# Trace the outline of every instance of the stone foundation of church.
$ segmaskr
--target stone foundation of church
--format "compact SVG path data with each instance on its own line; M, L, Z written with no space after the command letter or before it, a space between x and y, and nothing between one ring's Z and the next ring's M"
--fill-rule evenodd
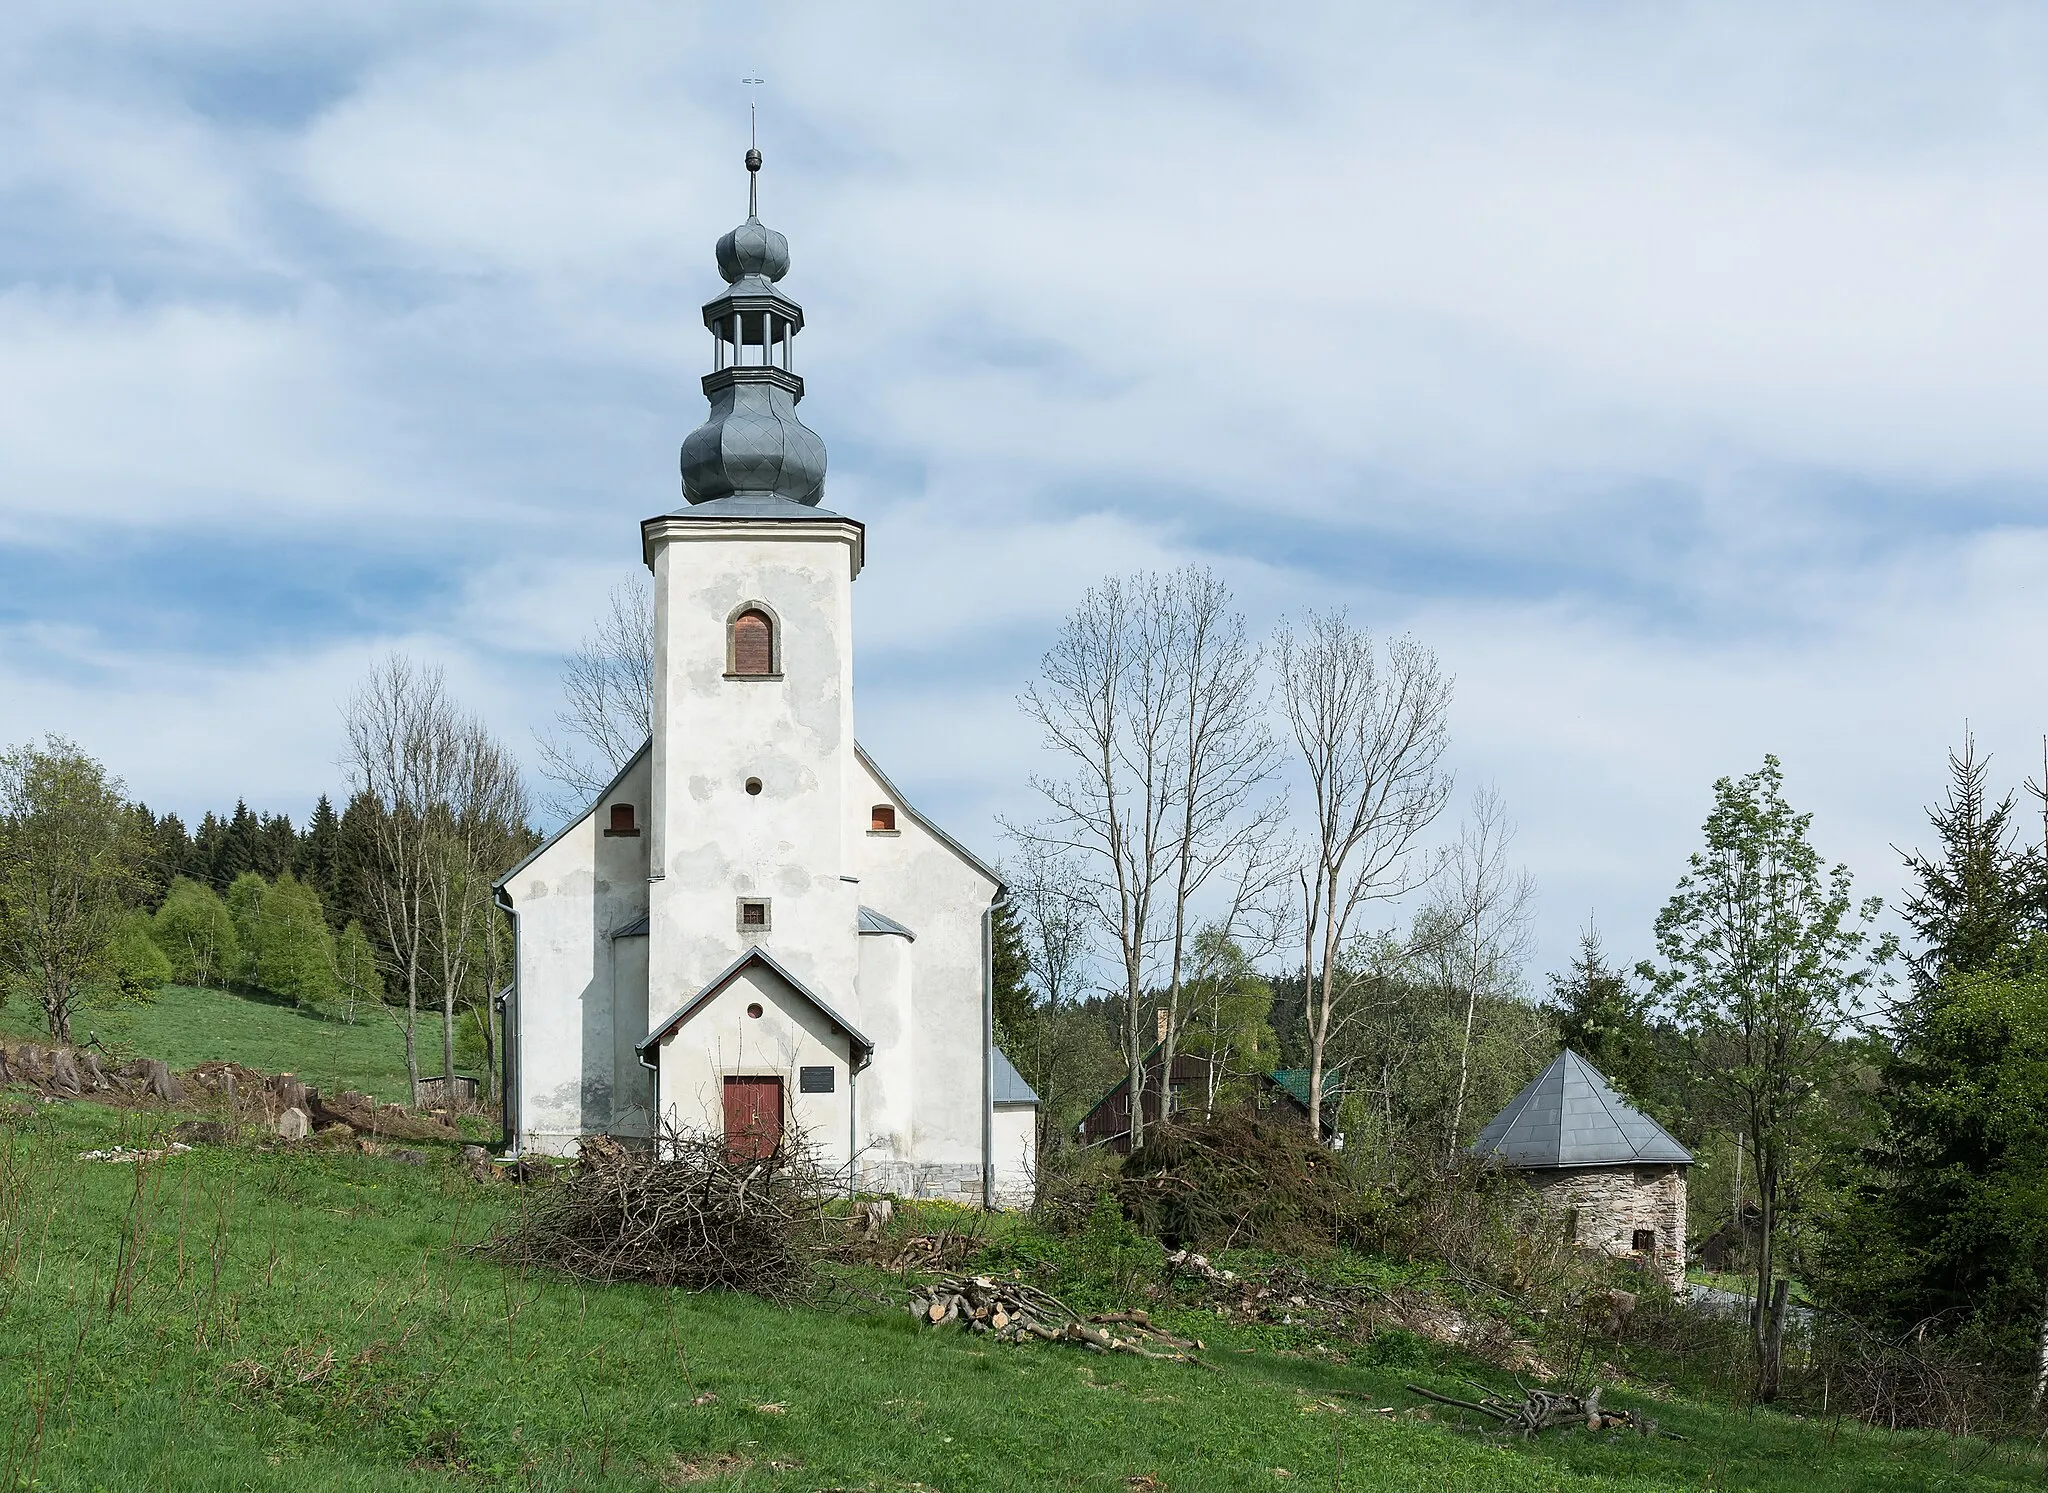
M1684 1286L1687 1168L1680 1165L1623 1165L1533 1170L1521 1174L1547 1210L1574 1220L1576 1244L1611 1256L1644 1260L1676 1292ZM1637 1231L1650 1231L1654 1247L1647 1251L1635 1249Z
M979 1207L982 1201L983 1173L981 1165L973 1163L925 1164L865 1161L859 1166L858 1185L864 1191L884 1193L903 1198L941 1200ZM999 1197L999 1207L1005 1205Z

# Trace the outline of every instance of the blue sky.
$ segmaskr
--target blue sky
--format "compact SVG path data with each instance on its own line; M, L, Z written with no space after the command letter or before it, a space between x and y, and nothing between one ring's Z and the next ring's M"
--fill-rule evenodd
M1473 5L896 7L448 4L17 4L0 29L0 741L58 730L106 758L151 805L192 814L238 797L297 815L338 780L339 703L375 655L395 646L444 664L461 694L523 751L554 710L557 663L637 561L637 520L676 501L676 446L701 417L712 241L743 214L746 88L763 75L763 216L792 239L809 423L829 445L829 504L869 523L871 563L858 588L860 732L894 777L983 850L1038 762L1013 700L1062 613L1104 571L1203 561L1225 573L1260 629L1294 607L1331 604L1431 643L1458 677L1454 756L1462 784L1500 787L1540 894L1536 970L1557 967L1588 914L1633 958L1705 814L1711 781L1778 751L1822 848L1888 894L1966 718L2010 785L2039 751L2048 614L2048 16L2031 7Z

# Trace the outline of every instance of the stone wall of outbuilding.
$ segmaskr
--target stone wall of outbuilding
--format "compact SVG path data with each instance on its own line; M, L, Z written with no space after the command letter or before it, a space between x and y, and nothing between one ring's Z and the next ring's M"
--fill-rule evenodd
M1637 1230L1652 1230L1656 1238L1647 1263L1676 1291L1684 1287L1687 1167L1664 1164L1562 1168L1530 1171L1522 1174L1547 1209L1576 1219L1575 1243L1619 1258L1644 1257L1634 1248Z

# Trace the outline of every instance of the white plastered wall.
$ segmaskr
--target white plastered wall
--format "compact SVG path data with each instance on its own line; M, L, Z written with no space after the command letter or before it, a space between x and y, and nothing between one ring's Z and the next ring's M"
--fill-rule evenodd
M660 1109L666 1118L680 1127L722 1133L724 1080L729 1076L774 1076L783 1079L786 1124L802 1128L827 1166L838 1167L848 1159L851 1136L849 1043L814 1005L766 966L755 962L739 972L724 988L700 1004L658 1047ZM804 1066L830 1066L834 1072L832 1093L802 1094L798 1071ZM761 1017L748 1016L750 1004L761 1007Z
M1028 1208L1034 1200L1038 1107L1029 1104L1007 1103L997 1105L994 1112L993 1147L994 1166L993 1201L999 1208Z
M913 983L916 944L899 933L861 935L858 1006L849 1016L875 1045L876 1057L860 1078L856 1131L862 1185L872 1190L908 1191L917 1157L914 1148L915 1108L918 1075L911 1055L914 1018Z
M642 755L596 805L504 883L517 922L518 950L514 1078L519 1147L551 1154L573 1153L578 1137L591 1133L645 1134L653 1085L630 1048L646 1030L645 939L611 937L646 912L646 836L603 835L613 804L633 804L637 824L645 821L651 775L648 756ZM618 1033L638 1027L623 1044Z
M909 1142L901 1162L864 1177L864 1186L980 1201L983 1129L986 1102L985 1067L983 916L999 888L996 882L919 823L871 770L861 762L856 805L862 826L869 824L872 806L886 803L897 809L895 833L861 832L860 901L912 930L910 1016L905 1039L885 1047L876 1032L877 1057L862 1082L886 1089L899 1084L911 1089ZM862 1005L850 1018L869 1028L864 991Z
M853 759L851 579L858 531L846 523L708 523L685 518L662 521L648 530L656 599L656 697L651 858L650 1013L656 1023L682 1006L751 944L763 947L852 1019L858 966L849 795ZM763 607L775 621L779 678L727 679L729 619L749 604ZM736 908L741 897L763 897L771 902L769 929L741 932ZM746 794L747 779L760 779L761 794Z

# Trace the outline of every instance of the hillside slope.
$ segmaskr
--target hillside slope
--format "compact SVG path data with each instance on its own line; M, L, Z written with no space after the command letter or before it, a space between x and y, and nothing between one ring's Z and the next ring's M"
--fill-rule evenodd
M1448 1426L1401 1387L1409 1380L1464 1394L1467 1362L1423 1358L1409 1367L1344 1365L1217 1329L1209 1338L1216 1370L1091 1356L1065 1346L1006 1347L915 1326L880 1280L852 1276L820 1307L786 1310L740 1296L698 1297L505 1273L465 1249L520 1203L518 1188L475 1184L443 1153L418 1162L357 1151L219 1146L113 1163L80 1158L86 1150L159 1138L166 1120L76 1102L10 1106L0 1129L0 1366L0 1487L351 1490L475 1487L612 1490L676 1487L1085 1490L1396 1489L1945 1489L2036 1485L2041 1471L1945 1444L1667 1401L1655 1413L1688 1442L1554 1435L1533 1444L1498 1444Z

